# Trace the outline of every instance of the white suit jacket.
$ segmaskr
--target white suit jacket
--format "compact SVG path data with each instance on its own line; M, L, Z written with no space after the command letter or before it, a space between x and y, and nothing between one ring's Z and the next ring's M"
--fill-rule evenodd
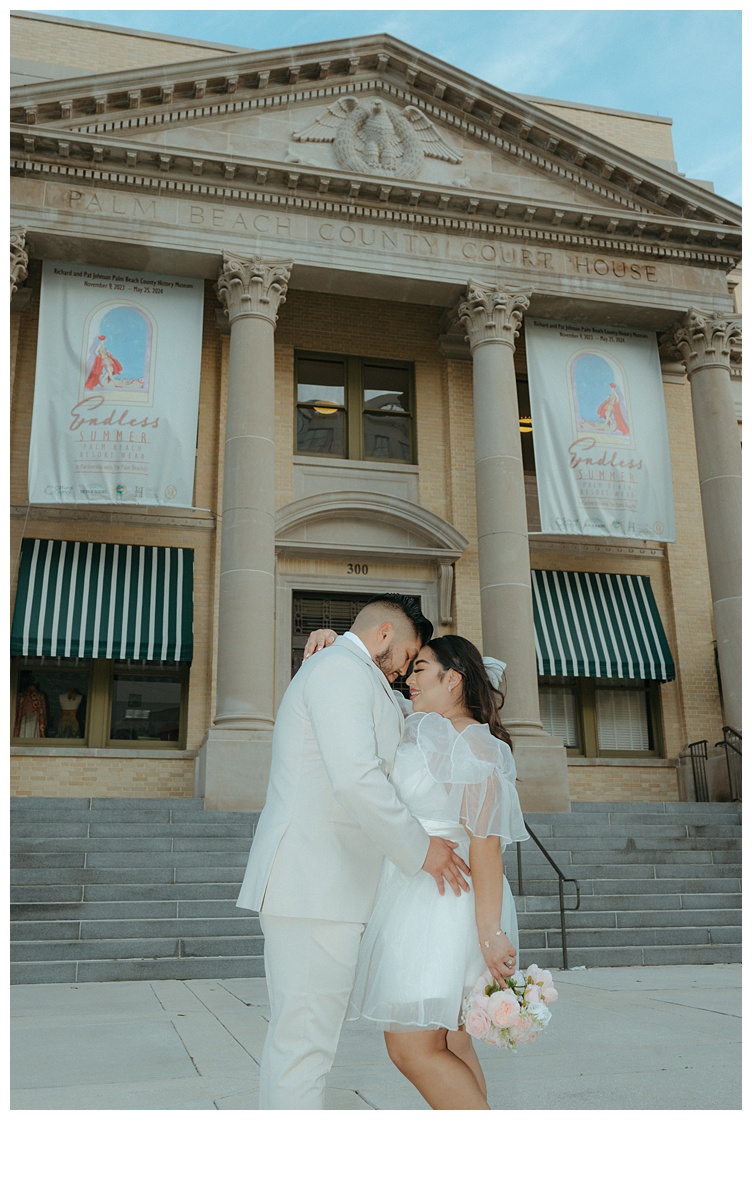
M429 847L429 835L399 800L389 778L405 720L387 679L369 656L349 639L341 639L304 662L285 693L275 724L270 777L265 806L260 816L237 906L273 915L359 922L369 919L384 855L408 875L420 871Z

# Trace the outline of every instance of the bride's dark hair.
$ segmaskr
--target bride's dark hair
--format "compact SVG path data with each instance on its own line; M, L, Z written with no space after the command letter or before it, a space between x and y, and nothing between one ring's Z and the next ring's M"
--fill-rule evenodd
M427 643L444 671L455 670L463 677L464 703L470 715L483 724L488 724L491 733L513 748L512 739L501 722L500 710L503 705L503 693L492 684L486 672L480 652L469 640L457 635L446 635L432 640Z

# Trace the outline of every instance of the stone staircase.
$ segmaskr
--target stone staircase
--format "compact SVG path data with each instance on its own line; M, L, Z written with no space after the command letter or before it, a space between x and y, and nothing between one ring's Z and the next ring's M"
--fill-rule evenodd
M570 814L528 814L526 820L566 876L577 878L581 894L580 910L566 915L568 967L729 963L741 960L741 804L654 803L581 803L573 803ZM557 876L531 838L522 848L523 896L519 896L516 852L505 854L505 865L516 899L521 939L521 962L558 967L563 965ZM565 905L575 904L575 887L565 884Z
M205 812L199 799L63 799L13 798L11 819L12 949L11 983L35 983L154 979L233 978L264 975L259 919L234 907L258 814ZM740 888L741 804L577 804L568 814L533 814L527 820L566 875L577 877L582 893L581 910L566 917L570 966L735 962L741 958ZM522 945L521 960L557 967L562 963L557 876L531 841L522 850L524 895L517 899ZM517 894L515 852L505 855L505 866ZM567 904L575 889L566 887Z
M11 800L11 983L252 977L263 975L263 943L257 916L245 914L235 904L258 814L205 812L200 799L67 799L15 798Z

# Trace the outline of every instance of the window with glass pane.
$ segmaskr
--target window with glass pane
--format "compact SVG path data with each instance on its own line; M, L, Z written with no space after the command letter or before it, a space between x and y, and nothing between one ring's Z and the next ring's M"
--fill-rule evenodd
M544 686L539 689L541 723L544 729L553 737L561 740L566 748L576 748L579 744L576 693L574 687Z
M367 459L386 459L407 462L412 461L412 436L410 406L410 374L408 368L383 364L365 363L363 367L363 456Z
M19 670L13 736L22 739L69 740L86 741L87 699L89 691L89 670L75 661L68 665L42 664Z
M180 738L180 726L182 682L180 676L158 672L132 672L116 669L113 675L110 733L111 740L178 742Z
M296 450L301 453L346 457L346 382L344 361L299 357L297 361L297 423Z
M622 687L612 688L596 687L596 714L598 746L603 750L645 751L653 749L647 698L644 688Z

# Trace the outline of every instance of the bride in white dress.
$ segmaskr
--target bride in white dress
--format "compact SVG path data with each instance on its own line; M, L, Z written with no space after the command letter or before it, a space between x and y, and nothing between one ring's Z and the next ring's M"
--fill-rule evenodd
M501 985L515 971L518 936L514 900L503 870L502 851L508 844L528 838L515 786L516 774L509 736L500 722L498 684L504 665L486 659L493 682L477 648L464 638L450 635L432 640L419 652L408 680L412 704L391 777L400 798L431 834L458 842L457 854L470 860L471 891L440 895L432 878L421 872L409 877L385 859L373 912L363 935L348 1019L365 1019L384 1029L388 1055L433 1109L488 1109L485 1080L470 1038L460 1024L462 999L486 968Z

